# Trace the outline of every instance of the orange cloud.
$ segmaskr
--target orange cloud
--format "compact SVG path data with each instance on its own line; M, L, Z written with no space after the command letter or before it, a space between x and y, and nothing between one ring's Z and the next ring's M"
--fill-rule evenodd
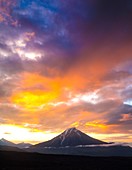
M40 90L34 90L36 91L23 92L25 91L19 92L15 94L11 97L11 102L12 102L20 106L24 109L31 110L29 109L34 110L39 109L50 102L57 98L58 94L57 93L53 91L54 92L44 92Z
M94 121L92 122L88 122L84 125L87 127L91 127L96 129L100 128L98 129L106 130L108 128L107 125L100 123L100 121Z
M57 83L52 80L52 82L48 79L43 77L36 74L25 74L24 73L23 78L20 83L20 87L18 91L17 91L11 96L10 101L18 105L24 109L39 110L40 108L41 107L49 103L50 102L52 102L58 98L60 94L60 89Z

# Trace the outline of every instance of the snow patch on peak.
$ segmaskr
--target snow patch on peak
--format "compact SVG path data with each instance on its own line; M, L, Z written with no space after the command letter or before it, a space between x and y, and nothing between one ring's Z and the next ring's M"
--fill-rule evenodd
M67 135L72 133L73 132L77 132L77 130L74 126L73 128L70 128L65 131L64 130L64 135L67 136Z
M64 141L70 134L75 133L79 135L80 136L79 132L78 131L75 127L71 128L70 128L66 130L62 133L60 137L61 139L61 145L62 145Z
M73 131L77 131L78 130L74 127L70 128L69 127L66 131L70 133Z

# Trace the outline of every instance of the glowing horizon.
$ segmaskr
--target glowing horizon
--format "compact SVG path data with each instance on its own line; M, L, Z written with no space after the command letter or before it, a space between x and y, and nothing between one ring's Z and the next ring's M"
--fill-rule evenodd
M37 129L31 130L30 128L26 128L27 125L24 126L26 127L22 127L14 125L1 125L0 128L3 130L0 133L0 139L4 138L5 139L9 141L17 144L18 143L22 143L20 142L35 144L47 141L57 136L63 132L64 130L60 131L62 132L55 133L48 131L38 131ZM103 134L89 133L85 133L88 135L94 138L107 142L119 142L124 143L124 137L127 135L125 134ZM131 141L127 140L125 142L128 143ZM129 139L131 140L132 138L130 135ZM71 125L70 129L72 127ZM119 138L121 137L122 139ZM94 124L93 126L95 126ZM113 138L114 136L114 140Z

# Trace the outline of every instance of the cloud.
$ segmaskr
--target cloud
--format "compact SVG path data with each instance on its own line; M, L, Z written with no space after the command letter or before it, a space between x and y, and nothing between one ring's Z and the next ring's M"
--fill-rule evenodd
M109 114L110 119L109 120L109 124L110 122L113 123L120 123L122 119L122 116L126 114L131 114L132 112L132 107L128 105L122 105L124 104L121 105L115 109L113 110L114 111Z
M127 105L122 105L118 106L119 107L113 109L111 113L111 111L107 113L106 117L104 118L107 119L107 123L105 123L109 126L113 125L112 126L117 128L113 129L114 128L110 129L114 132L112 133L116 133L120 131L123 133L131 133L131 129L132 119L131 120L132 112L132 107Z
M0 3L0 19L1 17L0 22L5 22L7 24L9 22L14 25L14 21L12 17L12 11L16 4L16 0L1 0Z
M23 66L20 58L16 56L12 56L5 58L1 58L0 60L0 64L1 68L0 68L2 71L3 72L9 75L10 74L15 74L20 72L23 71Z
M14 29L17 31L12 31L12 27L10 30L11 35L7 36L18 41L16 36L20 37L20 41L22 42L22 37L20 35L26 31L35 33L35 38L31 41L27 42L23 42L26 46L19 49L19 52L14 49L18 47L18 43L16 47L13 45L12 47L20 58L20 54L25 52L25 56L30 56L33 49L35 54L35 52L40 53L42 58L38 61L38 68L40 65L40 69L38 71L45 75L51 76L54 75L62 75L65 69L65 72L74 67L76 62L78 61L78 65L76 67L80 64L80 60L87 60L87 64L91 67L91 58L99 59L102 58L106 63L105 58L106 58L105 53L107 54L111 49L113 39L108 42L105 41L110 38L101 32L102 28L97 29L93 31L93 27L101 25L96 22L98 15L102 20L102 15L100 16L97 14L101 11L106 13L105 17L110 15L109 10L105 10L108 8L112 8L112 2L109 1L109 6L102 1L92 3L91 1L83 2L79 1L81 0L75 1L73 0L69 6L69 1L63 3L60 1L56 2L50 1L51 2L45 1L44 2L38 1L32 1L28 2L20 1L16 6L14 11L10 14L16 17L19 24L20 25ZM113 53L117 53L118 56L118 49L121 44L117 45L116 42L117 50L112 53L108 58L114 58ZM118 3L115 3L114 12L117 8L118 13L121 13L120 9L117 5ZM81 61L84 67L84 71L91 72L91 68L85 67L82 61ZM122 3L124 2L118 4L121 4L121 9L127 6L128 2ZM35 63L31 62L27 66L30 70ZM98 40L103 37L104 37L104 44L102 41L101 45ZM100 55L94 53L96 48L97 53L104 51L104 54L98 54ZM84 49L85 54L79 54L81 49ZM124 34L121 29L121 31L127 39L128 36L126 32ZM92 66L93 68L97 65L92 62ZM126 49L124 53L131 50ZM11 3L7 4L10 8ZM89 49L86 52L85 47ZM51 74L50 72L51 68L53 70ZM106 25L103 22L102 26ZM96 44L99 45L98 49ZM91 34L94 37L90 37ZM93 69L91 73L93 75ZM36 16L36 11L37 13L37 19ZM117 59L120 58L116 56ZM107 47L110 45L110 48ZM123 59L124 57L122 53ZM61 63L58 65L57 63ZM9 32L9 25L8 30ZM95 39L94 34L96 37ZM102 67L102 65L99 66Z
M3 134L10 135L13 133L7 132L6 132Z
M20 111L18 107L17 109L17 106L13 104L7 103L0 103L0 108L1 118L0 123L4 124L8 124L15 123L17 124L17 120L19 119L19 115ZM19 124L19 121L18 122Z
M71 126L75 125L82 129L92 132L113 133L130 133L131 125L131 102L132 96L131 92L132 64L132 43L131 39L132 31L132 26L131 22L132 16L132 6L130 1L116 0L117 1L109 0L107 2L103 0L86 1L76 0L59 1L51 0L22 0L16 1L10 0L0 0L0 80L0 109L1 117L9 123L11 122L19 124L38 124L41 130L55 130L56 132Z

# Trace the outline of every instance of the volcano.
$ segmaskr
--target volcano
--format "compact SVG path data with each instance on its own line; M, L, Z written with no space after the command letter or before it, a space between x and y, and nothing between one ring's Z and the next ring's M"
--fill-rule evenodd
M83 145L92 145L107 144L106 142L102 141L99 140L91 137L87 135L79 130L75 128L70 128L64 131L64 132L52 139L48 141L37 144L32 147L63 147L70 146L68 147Z

